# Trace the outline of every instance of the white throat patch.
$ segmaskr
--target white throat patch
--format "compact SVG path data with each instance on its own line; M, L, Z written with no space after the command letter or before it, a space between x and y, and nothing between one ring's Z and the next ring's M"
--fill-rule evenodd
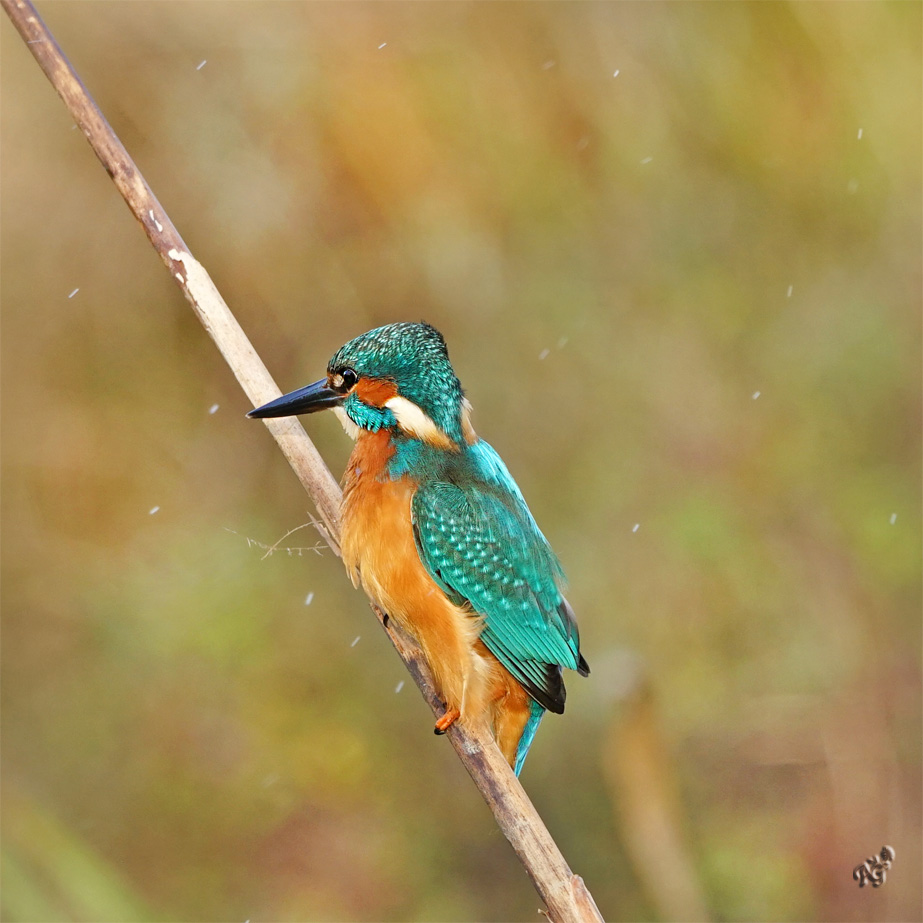
M339 406L332 408L334 413L338 419L347 435L354 441L357 439L360 432L360 427L349 417L344 408Z
M447 435L419 406L400 395L389 398L383 405L391 410L400 428L406 433L431 445L443 448L456 449L455 445Z

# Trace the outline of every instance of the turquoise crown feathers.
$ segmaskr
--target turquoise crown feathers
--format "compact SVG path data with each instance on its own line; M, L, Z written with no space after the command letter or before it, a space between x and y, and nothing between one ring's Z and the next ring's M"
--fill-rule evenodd
M334 375L350 368L360 377L392 380L398 385L400 394L415 404L456 443L462 440L461 414L463 391L449 359L445 340L435 328L426 323L401 322L379 327L357 337L340 348L328 363L328 373Z

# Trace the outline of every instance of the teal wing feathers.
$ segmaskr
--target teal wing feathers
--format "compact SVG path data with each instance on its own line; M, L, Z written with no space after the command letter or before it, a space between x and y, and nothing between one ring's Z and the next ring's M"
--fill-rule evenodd
M588 673L588 668L579 651L579 637L572 611L560 592L564 575L554 554L535 523L519 491L498 455L483 441L468 449L473 468L464 479L447 477L423 483L414 494L412 505L414 535L421 558L433 578L456 604L467 605L485 620L480 639L541 706L555 712L563 712L565 692L561 674L562 666Z

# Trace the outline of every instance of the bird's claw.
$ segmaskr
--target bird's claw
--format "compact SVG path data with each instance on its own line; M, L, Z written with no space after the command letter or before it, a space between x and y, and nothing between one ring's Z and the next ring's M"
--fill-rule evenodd
M460 711L456 708L451 708L446 710L443 716L435 722L434 733L437 735L443 735L455 722L460 716Z

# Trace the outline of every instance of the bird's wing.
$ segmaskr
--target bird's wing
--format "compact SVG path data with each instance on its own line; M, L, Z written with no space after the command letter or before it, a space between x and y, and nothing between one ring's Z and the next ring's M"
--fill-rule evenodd
M564 578L558 561L534 521L519 492L496 453L488 447L490 455L484 458L492 465L499 464L509 484L480 478L467 488L444 480L419 486L412 501L414 535L421 558L433 578L456 604L466 604L485 619L480 639L538 703L555 712L563 712L565 696L560 667L576 669L585 674L589 670L579 652L579 637L572 611L559 590Z

